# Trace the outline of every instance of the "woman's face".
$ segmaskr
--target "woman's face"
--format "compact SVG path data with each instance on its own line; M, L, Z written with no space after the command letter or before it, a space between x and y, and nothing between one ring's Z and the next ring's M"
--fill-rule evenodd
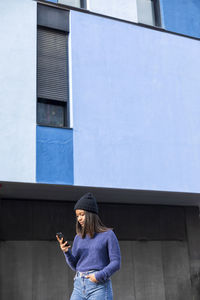
M83 228L84 225L85 219L85 211L83 210L76 210L76 216L77 220Z

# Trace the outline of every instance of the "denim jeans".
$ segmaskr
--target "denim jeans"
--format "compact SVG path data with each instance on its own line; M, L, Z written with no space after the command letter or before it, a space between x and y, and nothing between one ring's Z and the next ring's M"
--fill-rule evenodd
M103 283L97 283L93 282L88 278L84 277L89 274L94 273L94 271L88 271L90 272L86 272L82 273L78 272L77 273L74 279L74 287L70 300L113 300L112 285L111 281L110 279Z

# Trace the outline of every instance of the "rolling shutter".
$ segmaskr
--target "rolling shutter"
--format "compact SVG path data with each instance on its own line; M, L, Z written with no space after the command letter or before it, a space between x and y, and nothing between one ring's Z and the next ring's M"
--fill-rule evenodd
M67 51L68 49L67 45L68 41L68 35L64 32L42 27L38 27L37 45L38 49L37 66L37 94L38 98L54 100L58 101L67 102L68 100L69 89L68 80L68 55Z

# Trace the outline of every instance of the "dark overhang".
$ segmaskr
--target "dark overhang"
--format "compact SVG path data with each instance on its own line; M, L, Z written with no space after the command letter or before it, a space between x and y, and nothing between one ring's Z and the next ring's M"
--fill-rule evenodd
M193 206L200 206L200 193L191 193L168 191L142 190L136 189L110 188L96 187L84 186L66 185L52 184L32 183L28 183L10 182L0 181L0 199L41 200L66 201L76 201L85 193L90 191L95 194L98 202L105 203L133 204L162 205L170 205Z

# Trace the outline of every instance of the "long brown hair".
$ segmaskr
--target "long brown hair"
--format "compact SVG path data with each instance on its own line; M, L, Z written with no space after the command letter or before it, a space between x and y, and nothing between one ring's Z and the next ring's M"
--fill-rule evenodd
M87 233L92 238L94 237L95 233L99 233L108 231L110 228L106 227L102 222L97 214L91 212L85 211L85 220L83 228L78 221L77 219L76 224L76 233L79 235L83 238L85 238Z

